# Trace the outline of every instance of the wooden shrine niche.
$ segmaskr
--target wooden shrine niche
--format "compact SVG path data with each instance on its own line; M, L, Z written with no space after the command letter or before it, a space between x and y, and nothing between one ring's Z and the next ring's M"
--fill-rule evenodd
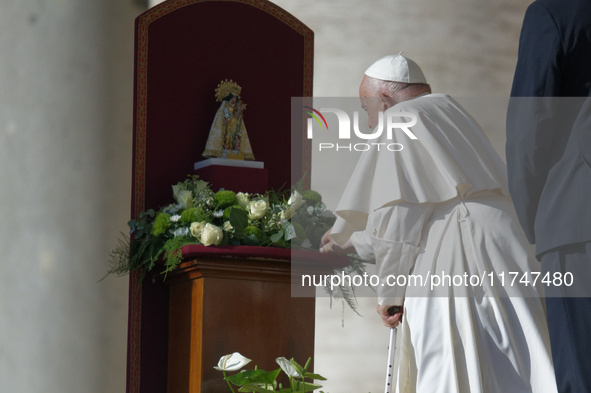
M251 145L257 161L262 161L268 174L268 188L290 187L292 178L310 173L310 145L304 138L291 140L291 97L311 97L313 69L313 32L294 17L267 0L168 0L142 14L136 19L135 34L134 134L132 201L132 217L149 208L156 209L171 202L171 185L183 180L192 173L195 162L205 159L202 155L214 117L219 106L214 95L218 82L230 78L242 87L241 98L248 106L244 116ZM128 358L128 393L172 393L167 380L169 319L171 291L160 275L147 276L141 284L139 274L131 274L130 285ZM189 289L176 291L190 293ZM265 288L276 285L267 283Z

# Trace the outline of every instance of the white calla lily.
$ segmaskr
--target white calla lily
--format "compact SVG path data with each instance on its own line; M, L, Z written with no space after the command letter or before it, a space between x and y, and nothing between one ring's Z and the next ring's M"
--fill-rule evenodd
M279 357L275 359L277 363L287 376L297 378L302 376L299 373L293 365L290 360L289 360L284 357Z
M219 361L217 366L214 366L214 369L221 371L236 371L240 369L250 362L252 361L237 352L234 353L227 355L222 356Z

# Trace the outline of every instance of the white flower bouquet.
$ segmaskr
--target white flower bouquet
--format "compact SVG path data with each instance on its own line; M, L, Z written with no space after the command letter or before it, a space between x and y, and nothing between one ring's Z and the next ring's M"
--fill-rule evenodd
M135 219L129 222L131 242L121 241L120 246L111 253L112 273L122 275L139 268L144 274L154 268L163 259L165 273L175 269L181 261L181 248L189 244L200 244L206 246L235 245L278 247L286 248L293 247L317 249L322 236L334 223L335 217L325 206L320 195L312 190L303 191L297 187L289 193L280 193L269 191L264 194L251 194L227 190L213 191L207 182L199 180L197 176L192 176L184 181L172 186L174 202L157 211L150 209L142 213Z

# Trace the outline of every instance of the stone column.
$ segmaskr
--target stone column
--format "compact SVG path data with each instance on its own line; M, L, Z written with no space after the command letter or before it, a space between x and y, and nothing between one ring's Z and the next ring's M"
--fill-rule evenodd
M132 131L133 37L134 19L143 9L132 0L83 1L79 0L8 0L3 2L0 18L0 260L0 377L3 391L16 393L39 392L53 393L108 392L125 392L128 279L109 277L100 282L108 268L109 251L115 246L119 231L125 231L130 209Z

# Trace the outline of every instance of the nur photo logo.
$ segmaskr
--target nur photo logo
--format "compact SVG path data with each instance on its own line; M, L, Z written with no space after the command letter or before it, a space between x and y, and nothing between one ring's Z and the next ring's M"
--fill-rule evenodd
M369 133L363 132L360 128L359 111L352 111L353 121L348 111L338 108L323 108L317 109L307 106L303 106L303 112L309 115L306 126L307 138L313 140L314 128L318 128L324 132L330 130L325 115L331 114L335 116L338 123L337 135L338 143L326 142L317 143L319 151L327 150L366 151L372 149L386 149L390 151L403 151L403 145L395 141L395 130L400 130L408 138L412 140L418 139L410 128L417 124L417 115L408 112L388 111L378 113L378 124L373 131ZM351 141L352 137L367 141L360 143L341 143ZM385 131L385 142L383 136ZM377 142L378 138L382 142Z

